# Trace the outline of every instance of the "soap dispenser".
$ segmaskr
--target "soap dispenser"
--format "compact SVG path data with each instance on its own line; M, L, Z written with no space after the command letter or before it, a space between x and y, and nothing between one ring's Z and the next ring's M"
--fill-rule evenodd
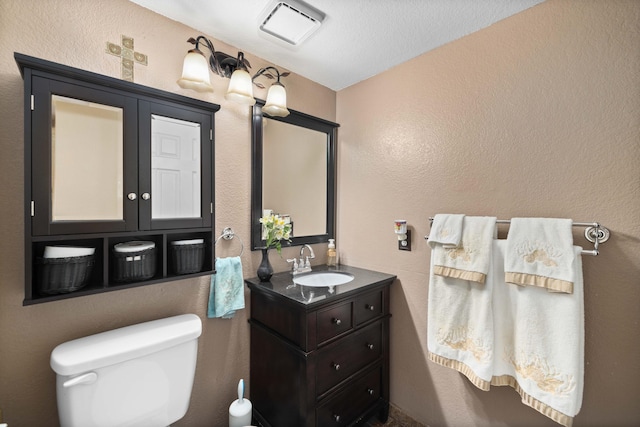
M330 266L336 266L337 264L337 255L335 243L335 239L329 239L327 254L327 265Z

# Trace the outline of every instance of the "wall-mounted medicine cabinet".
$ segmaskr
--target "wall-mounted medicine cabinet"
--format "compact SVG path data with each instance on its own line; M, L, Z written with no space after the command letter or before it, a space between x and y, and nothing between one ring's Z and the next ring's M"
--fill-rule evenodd
M25 305L213 273L213 229L214 207L213 164L214 116L220 106L16 53L15 58L24 80L25 176Z

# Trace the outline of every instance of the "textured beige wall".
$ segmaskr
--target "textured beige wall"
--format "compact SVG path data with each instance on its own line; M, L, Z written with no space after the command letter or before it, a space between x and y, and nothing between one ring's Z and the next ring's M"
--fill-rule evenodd
M481 393L457 373L426 361L426 307L429 252L421 237L428 233L427 217L442 211L506 217L528 215L570 217L578 221L599 220L614 233L598 257L585 259L586 317L586 377L583 409L574 426L631 426L640 423L639 323L640 281L640 3L634 0L552 0L338 93L337 104L334 92L293 75L287 78L290 107L340 123L338 248L343 262L398 274L392 297L392 402L419 420L432 426L551 426L555 424L520 404L516 393L506 388ZM118 78L120 61L104 52L106 41L119 42L121 33L134 37L136 49L150 56L149 67L136 66L136 82L223 105L216 118L216 232L229 225L249 244L250 175L250 122L248 109L227 103L221 95L227 82L214 76L215 94L204 96L179 89L175 84L187 46L186 39L199 33L123 0L95 1L0 0L0 225L0 410L12 426L55 425L55 379L48 365L50 350L65 340L141 321L192 311L205 318L208 280L194 279L33 306L23 307L23 205L22 82L12 56L15 51ZM245 309L232 321L204 320L194 394L188 416L177 425L194 426L223 425L238 377L248 378L248 329ZM407 219L414 232L413 251L399 253L391 222L399 216ZM259 262L259 255L244 251L244 274L252 276ZM219 251L221 256L235 253L233 243ZM279 271L287 267L275 256L271 261ZM216 41L216 47L231 54L235 50ZM247 53L256 70L263 62ZM576 242L586 244L577 231Z
M479 391L460 374L426 361L426 314L429 250L422 237L429 232L428 217L438 213L466 213L471 215L568 217L578 221L599 221L611 230L612 238L601 247L601 256L584 258L586 314L586 371L583 407L573 426L640 426L640 334L640 20L640 1L551 0L339 92L337 120L341 123L339 149L338 245L343 262L397 274L399 279L392 289L391 352L391 401L423 423L433 426L551 426L555 424L519 402L519 395L509 388L495 388L489 392ZM415 235L411 252L398 251L392 223L395 218L406 218ZM588 246L578 228L574 236L577 243Z
M245 251L242 259L245 277L254 277L261 255L249 251L251 152L250 109L226 102L223 97L228 81L212 75L215 94L205 95L180 89L175 83L181 72L182 60L190 46L185 40L200 33L124 0L83 1L79 0L0 0L0 208L0 411L10 426L55 426L57 417L55 402L55 377L49 366L49 353L59 343L89 334L139 322L182 313L196 313L204 320L193 396L188 414L177 426L222 426L227 424L228 407L234 398L239 378L248 379L249 330L246 310L240 311L233 320L207 320L208 278L192 279L24 307L23 217L23 83L13 57L14 51L113 77L120 78L120 60L105 53L107 41L119 43L121 34L134 37L136 51L149 55L149 66L135 66L136 83L220 104L223 108L216 114L215 173L215 231L218 235L228 225L245 241ZM285 78L290 108L335 121L336 92L294 75ZM239 242L219 243L218 256L237 255ZM267 64L252 52L245 52L255 70ZM271 258L274 269L283 270L288 266L274 254ZM232 54L238 50L213 40L217 49ZM298 249L283 250L283 258L291 257ZM315 248L321 262L323 249Z

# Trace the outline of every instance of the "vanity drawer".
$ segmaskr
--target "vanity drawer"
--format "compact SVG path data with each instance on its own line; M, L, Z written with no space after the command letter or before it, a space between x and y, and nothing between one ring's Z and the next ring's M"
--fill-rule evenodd
M354 309L355 313L355 319L356 325L358 325L382 315L383 313L383 291L382 289L375 292L368 293L357 297L355 301L355 305Z
M347 387L330 398L325 402L320 405L316 411L316 425L324 427L333 426L345 426L350 424L368 408L377 402L381 395L381 368L377 367L354 381Z
M317 335L318 345L332 338L352 329L352 301L335 306L325 310L318 311L317 316Z
M382 322L377 322L362 329L319 351L316 369L316 391L318 396L325 392L362 368L378 359L382 353Z

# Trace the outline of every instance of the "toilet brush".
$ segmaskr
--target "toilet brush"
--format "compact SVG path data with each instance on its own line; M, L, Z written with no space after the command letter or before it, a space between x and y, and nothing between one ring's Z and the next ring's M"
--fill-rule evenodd
M244 382L241 378L238 384L238 399L232 402L229 408L229 427L243 427L251 425L252 411L252 406L251 402L243 397L244 393Z

